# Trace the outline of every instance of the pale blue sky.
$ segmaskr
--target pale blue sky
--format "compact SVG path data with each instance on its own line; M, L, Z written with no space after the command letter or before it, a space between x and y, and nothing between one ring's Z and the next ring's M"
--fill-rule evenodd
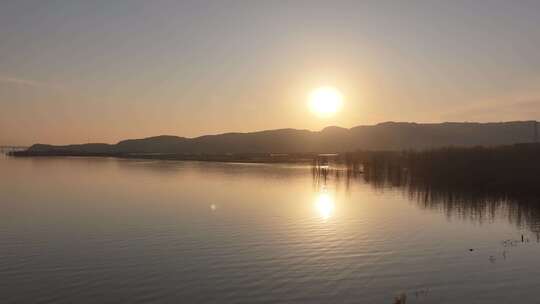
M187 136L234 131L250 131L285 127L319 129L327 125L353 126L391 120L428 122L451 121L490 121L540 119L540 1L488 1L252 1L78 0L1 0L0 8L0 144L28 144L36 142L65 143L90 141L115 142L120 139L165 134ZM310 90L323 84L338 87L345 96L343 111L333 118L322 119L311 115L306 106L306 97Z

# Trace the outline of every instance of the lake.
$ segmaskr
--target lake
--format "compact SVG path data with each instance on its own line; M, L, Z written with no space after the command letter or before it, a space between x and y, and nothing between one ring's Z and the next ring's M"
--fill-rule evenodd
M130 160L107 158L12 158L1 155L0 160L0 293L3 303L376 303L393 303L396 296L405 295L410 303L540 303L540 243L540 205L509 200L472 199L456 194L423 194L392 185L332 174L324 180L313 175L309 166Z

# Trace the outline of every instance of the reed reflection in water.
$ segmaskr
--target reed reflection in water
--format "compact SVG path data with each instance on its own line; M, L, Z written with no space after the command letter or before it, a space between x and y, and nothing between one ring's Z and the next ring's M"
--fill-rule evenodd
M441 178L434 180L419 177L415 175L414 171L393 162L385 161L365 163L359 170L356 164L354 171L347 167L316 166L312 167L313 182L316 187L326 188L328 184L335 183L337 187L342 184L348 190L352 182L364 182L381 191L392 189L401 191L408 199L417 203L420 208L444 212L449 219L454 218L474 221L479 223L490 222L497 218L506 218L510 223L514 224L519 228L527 228L536 235L536 239L540 241L540 194L536 188L524 188L517 191L512 187L502 186L496 189L487 189L473 185L469 185L464 181L456 183L450 181L446 182Z

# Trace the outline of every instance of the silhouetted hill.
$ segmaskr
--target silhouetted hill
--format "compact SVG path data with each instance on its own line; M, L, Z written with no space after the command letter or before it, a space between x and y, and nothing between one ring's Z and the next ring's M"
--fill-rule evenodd
M348 129L332 126L319 131L284 129L245 133L229 133L191 138L172 136L162 136L125 140L114 145L104 144L93 144L57 146L38 144L31 146L27 152L31 154L56 154L60 155L75 154L145 153L196 154L259 153L303 153L316 152L320 153L341 152L360 150L395 150L414 149L419 150L447 146L492 146L531 142L535 141L535 130L537 126L535 121L520 121L518 122L488 123L448 123L428 124L393 122L387 122L371 126L359 126Z

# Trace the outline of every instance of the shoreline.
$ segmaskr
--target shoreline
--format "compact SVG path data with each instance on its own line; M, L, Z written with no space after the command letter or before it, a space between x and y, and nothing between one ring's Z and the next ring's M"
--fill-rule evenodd
M57 152L15 151L6 153L7 156L14 157L28 158L33 157L94 157L127 159L158 160L194 161L233 163L238 163L285 164L311 164L315 158L319 157L319 154L284 155L260 154L221 155L173 154L162 154L130 153L89 153Z

